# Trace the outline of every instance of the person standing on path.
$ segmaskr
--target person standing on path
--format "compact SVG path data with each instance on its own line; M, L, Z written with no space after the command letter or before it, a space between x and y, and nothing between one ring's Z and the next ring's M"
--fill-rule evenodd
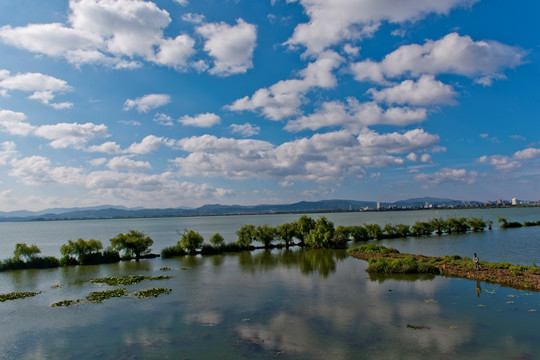
M479 270L479 259L476 253L474 253L474 257L473 259L474 265L476 270Z

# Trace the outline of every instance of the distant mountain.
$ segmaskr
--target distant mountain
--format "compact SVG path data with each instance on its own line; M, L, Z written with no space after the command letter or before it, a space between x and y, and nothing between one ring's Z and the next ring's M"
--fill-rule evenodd
M375 210L378 202L370 201L332 200L324 200L322 201L310 202L304 201L291 204L264 204L251 206L235 205L207 204L198 208L188 208L184 207L160 209L132 208L127 208L123 206L103 206L72 208L61 208L49 209L37 212L24 211L0 212L0 221L44 221L53 220L86 219L132 218L155 217L196 216L250 214L285 213L318 212ZM464 205L464 201L426 197L403 200L392 203L380 203L381 207L386 208L390 207L399 208L413 208L424 207L426 203L437 205L456 206Z

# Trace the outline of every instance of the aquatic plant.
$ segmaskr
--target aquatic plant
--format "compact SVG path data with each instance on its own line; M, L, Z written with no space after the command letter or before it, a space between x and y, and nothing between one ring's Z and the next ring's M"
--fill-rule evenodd
M393 258L381 257L369 259L369 265L366 271L371 272L393 274L397 273L402 274L412 274L431 273L436 274L441 273L439 269L431 264L425 263L415 259L411 255L403 258Z
M117 288L119 289L114 289L99 291L91 292L85 299L87 302L92 303L100 303L104 301L105 300L115 297L120 297L127 296L127 289L125 288Z
M182 256L187 255L187 253L184 248L178 244L173 246L162 249L161 253L161 257L164 258L169 258L177 256Z
M65 307L70 306L83 302L83 299L69 299L67 300L63 300L52 304L51 306L54 307Z
M165 276L163 275L157 276L130 275L122 277L105 277L92 279L88 282L95 283L102 283L110 286L129 285L135 284L147 280L164 280L172 278L172 276Z
M173 289L165 288L153 288L151 289L143 290L135 292L131 296L139 298L142 298L157 297L163 294L167 294L171 292L172 290Z
M42 292L12 292L8 293L0 294L0 302L3 302L11 300L15 300L35 296L41 293Z
M407 328L411 328L415 330L424 329L430 329L430 327L428 326L421 325L407 324L406 326Z
M384 247L385 246L374 244L368 244L366 245L362 245L358 247L348 249L349 254L350 253L357 252L374 253L387 254L394 253L398 254L399 252L397 249Z

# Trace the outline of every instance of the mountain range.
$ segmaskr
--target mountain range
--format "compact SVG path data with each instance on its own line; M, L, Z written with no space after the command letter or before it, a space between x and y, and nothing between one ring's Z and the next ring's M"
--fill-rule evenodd
M251 206L210 204L195 208L182 207L161 209L129 208L122 206L105 205L92 207L62 208L47 209L35 212L25 210L8 212L0 212L0 221L44 221L53 220L86 219L128 218L157 217L194 216L228 215L251 214L286 213L350 211L377 210L377 202L371 201L337 200L321 200L323 201L310 202L304 201L291 204L264 204ZM385 209L392 208L416 208L423 207L427 202L436 206L444 205L449 206L461 206L466 203L459 200L425 197L397 201L393 203L381 202L380 206Z

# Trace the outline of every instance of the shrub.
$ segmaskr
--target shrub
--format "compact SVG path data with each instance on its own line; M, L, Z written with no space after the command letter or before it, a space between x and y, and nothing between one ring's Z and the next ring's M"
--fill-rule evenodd
M169 258L177 256L183 256L187 255L187 253L182 247L177 244L177 245L169 247L162 249L161 253L161 257L164 258Z
M388 254L393 253L398 253L400 252L396 249L392 248L387 248L381 245L373 244L366 244L368 245L363 245L356 248L352 248L347 251L352 252L354 252L359 251L357 252L374 253Z

